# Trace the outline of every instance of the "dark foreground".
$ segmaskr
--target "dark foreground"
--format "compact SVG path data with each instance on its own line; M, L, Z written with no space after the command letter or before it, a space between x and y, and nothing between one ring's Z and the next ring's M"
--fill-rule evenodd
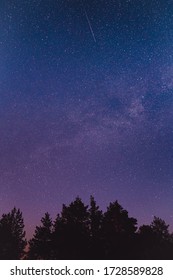
M155 217L150 225L144 225L138 228L136 219L128 216L128 212L116 201L109 204L105 213L100 210L92 196L90 199L90 206L86 206L78 196L69 206L63 205L61 214L58 214L56 220L53 222L48 212L41 220L41 225L36 227L32 240L27 241L25 237L24 224L21 210L14 208L9 214L3 214L0 220L0 260L21 259L43 259L47 260L52 259L73 259L88 260L97 259L101 260L110 259L160 259L162 260L173 259L173 234L168 231L169 226L162 219Z

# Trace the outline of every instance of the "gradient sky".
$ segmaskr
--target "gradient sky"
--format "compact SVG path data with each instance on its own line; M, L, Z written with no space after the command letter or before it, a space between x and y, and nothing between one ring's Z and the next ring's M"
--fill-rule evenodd
M28 234L31 234L45 212L49 211L53 218L61 209L62 203L69 203L78 195L88 204L90 194L95 196L97 202L104 211L109 202L117 199L122 206L129 211L129 215L138 219L139 224L150 223L154 215L161 217L173 227L173 0L29 0L0 0L0 178L0 214L9 211L15 206L22 210Z

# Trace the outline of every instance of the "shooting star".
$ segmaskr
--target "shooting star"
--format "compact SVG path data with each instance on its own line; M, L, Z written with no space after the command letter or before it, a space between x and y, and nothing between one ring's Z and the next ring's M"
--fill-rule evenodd
M96 43L96 40L94 32L92 28L92 26L87 13L85 7L84 9L85 14L90 30L91 34L95 43Z

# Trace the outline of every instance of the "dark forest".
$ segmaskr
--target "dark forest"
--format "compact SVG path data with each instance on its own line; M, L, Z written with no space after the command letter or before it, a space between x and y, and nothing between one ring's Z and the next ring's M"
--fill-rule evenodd
M137 226L137 219L129 216L127 211L116 201L109 204L105 213L100 210L93 196L90 196L90 205L86 206L80 198L78 197L67 206L63 204L61 213L57 215L55 221L52 221L49 213L45 213L41 220L41 224L36 227L32 239L26 240L23 215L20 209L14 208L8 214L3 214L0 220L0 260L23 259L36 260L40 259L45 260L64 260L69 259L73 260L110 259L166 259L173 259L173 234L169 232L169 226L160 217L155 217L150 225Z

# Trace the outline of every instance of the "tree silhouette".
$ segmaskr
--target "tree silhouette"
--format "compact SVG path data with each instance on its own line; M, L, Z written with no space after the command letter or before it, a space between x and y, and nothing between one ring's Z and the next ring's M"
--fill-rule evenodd
M137 220L133 218L129 218L128 213L118 202L118 201L113 202L115 203L110 203L109 207L107 209L106 213L104 214L103 225L103 235L105 246L105 257L108 259L115 259L132 258L133 253L133 249L137 222Z
M146 259L154 259L155 254L155 247L157 247L157 246L154 233L151 226L149 225L144 225L140 227L138 232L139 234L139 258Z
M103 218L102 212L103 211L99 210L99 206L96 205L96 202L93 196L90 196L90 202L89 217L90 229L90 233L92 238L96 238L98 235L101 229L101 226Z
M58 214L53 226L52 238L53 250L53 259L68 259L67 254L68 256L66 245L66 241L69 237L67 233L66 226L64 221L60 216L59 214Z
M27 243L25 238L24 223L22 215L22 213L19 209L13 208L12 211L7 214L3 214L1 219L0 222L0 258L1 260L20 259L24 256L24 249Z
M63 259L79 259L88 258L89 231L88 222L88 218L89 214L87 210L88 206L85 206L81 199L78 196L69 206L63 205L61 216L57 217L54 227L54 241L56 244L56 250L55 255L59 257L59 252L61 251Z
M41 220L42 225L41 226L37 226L33 237L29 242L29 247L28 258L31 259L51 259L52 257L52 221L50 217L49 213L45 213L45 215Z
M103 254L103 245L101 231L102 229L103 215L101 210L99 210L99 206L96 205L96 202L93 196L90 196L90 207L88 211L89 213L89 222L90 240L90 250L89 254L91 259L97 259L102 258Z
M164 258L164 259L173 257L173 243L172 236L169 232L168 227L169 229L169 225L166 224L165 221L158 217L154 217L153 222L152 220L151 227L153 232L155 236L155 247L158 247L156 248L155 249L155 259L160 259Z
M14 208L7 214L3 214L0 220L0 259L8 260L13 259L23 259L25 254L27 259L73 259L156 259L164 260L169 259L173 260L173 235L169 231L169 226L162 218L155 217L150 225L144 225L139 228L137 232L137 220L129 216L127 211L116 201L109 204L105 213L103 214L92 195L90 198L90 206L86 206L79 197L78 197L67 206L63 204L62 210L53 223L49 213L45 213L44 217L41 220L41 225L36 227L33 237L29 242L29 249L27 253L24 250L27 243L25 237L24 225L22 213L19 209Z
M165 221L158 217L154 216L154 218L151 224L151 228L155 235L157 235L157 237L161 240L169 240L170 236L169 231L168 232L169 225L166 225Z
M169 232L168 227L169 229L169 225L166 225L165 221L155 216L150 226L148 225L143 225L143 226L139 228L140 242L141 257L145 259L169 259L173 257L173 243L172 236Z

